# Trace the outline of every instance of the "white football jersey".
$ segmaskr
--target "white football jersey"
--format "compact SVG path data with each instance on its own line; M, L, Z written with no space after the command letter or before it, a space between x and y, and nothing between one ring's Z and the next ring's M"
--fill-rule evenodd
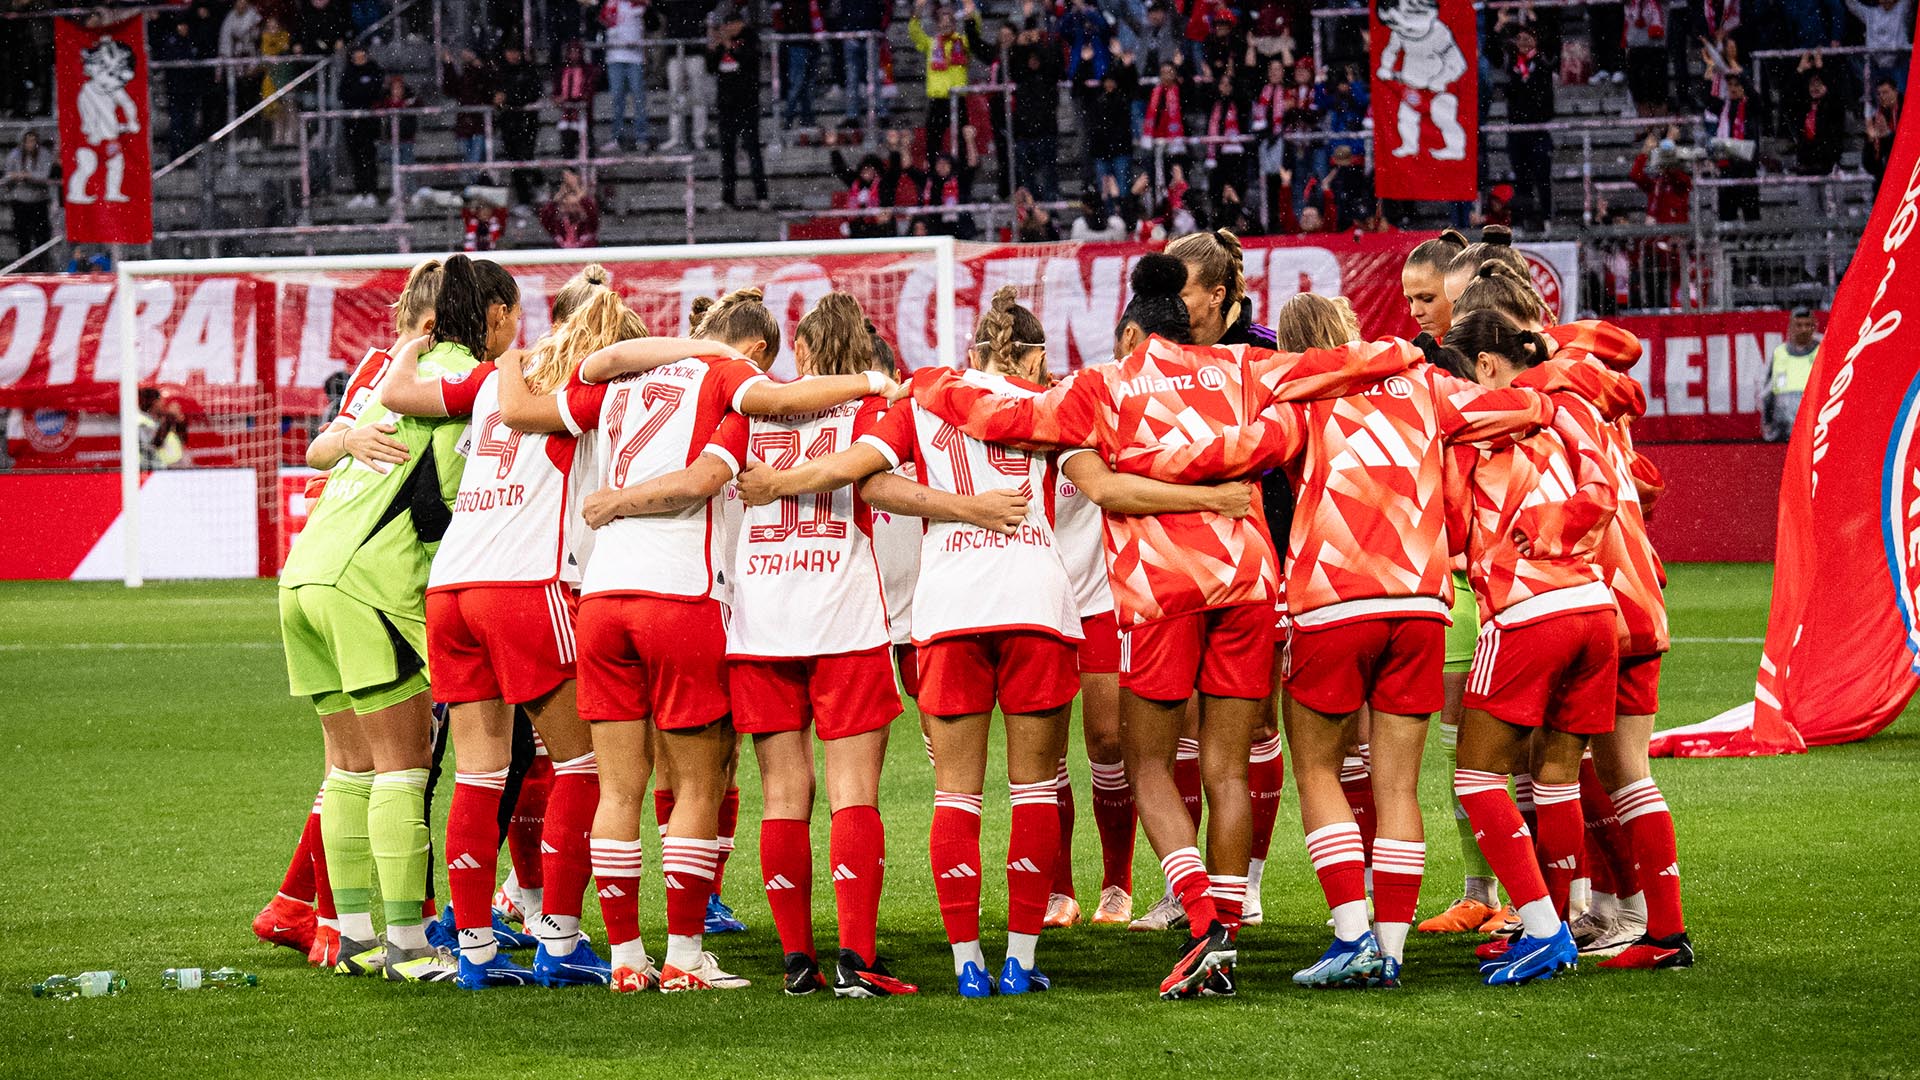
M746 660L839 655L888 645L887 612L871 538L871 516L851 485L830 492L787 497L743 512L733 564L732 612L728 632L728 656ZM748 439L748 456L779 470L847 448L880 416L885 403L876 397L806 414L752 419Z
M480 585L547 584L561 579L566 570L568 535L576 518L568 515L568 487L576 450L573 436L526 433L510 430L501 419L498 377L492 364L482 364L466 374L442 379L441 392L449 417L472 416L462 449L466 462L449 526L431 567L427 591Z
M746 423L733 409L746 388L765 376L750 363L736 359L691 360L671 364L604 384L588 384L577 376L561 394L561 413L571 431L597 430L595 462L608 487L622 490L685 468L704 452L716 454L737 472L745 449ZM600 529L582 582L582 594L640 594L679 599L715 597L719 578L719 496L677 513L621 518Z
M1108 578L1103 515L1101 508L1076 487L1061 470L1056 480L1055 530L1080 616L1084 618L1113 611L1115 606ZM1062 468L1075 455L1094 452L1085 448L1060 452L1058 462Z
M872 544L878 563L887 610L890 641L896 645L910 644L912 640L912 599L918 577L921 545L926 526L925 519L874 509L873 514ZM894 471L899 475L917 482L917 472L910 461Z
M1054 467L1050 456L977 441L915 405L891 410L861 441L881 451L893 467L911 459L917 463L922 483L937 490L967 495L1002 488L1023 489L1030 499L1027 517L1012 536L959 522L928 522L922 540L920 570L913 602L913 641L918 646L948 636L995 630L1022 630L1050 633L1069 640L1081 640L1080 616L1053 529ZM1038 390L1026 384L969 369L962 377L997 394L1034 395Z

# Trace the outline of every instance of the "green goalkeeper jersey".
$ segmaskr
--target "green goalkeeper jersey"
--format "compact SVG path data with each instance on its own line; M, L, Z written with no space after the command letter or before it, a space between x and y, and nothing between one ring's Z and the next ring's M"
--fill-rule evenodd
M427 541L416 526L417 507L437 497L442 509L451 507L458 492L463 466L468 421L397 416L374 402L361 411L354 427L391 422L399 428L393 437L408 445L410 459L383 474L349 456L332 468L323 493L291 549L280 578L282 588L324 583L387 614L424 620L424 592L438 533ZM457 344L440 343L420 357L418 368L420 378L443 378L471 371L478 363L468 349Z

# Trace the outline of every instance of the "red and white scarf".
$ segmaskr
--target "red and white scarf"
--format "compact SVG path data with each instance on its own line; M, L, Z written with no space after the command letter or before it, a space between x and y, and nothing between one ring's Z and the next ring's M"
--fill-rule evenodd
M1159 139L1179 139L1184 137L1184 124L1178 83L1163 83L1156 86L1150 95L1145 121L1145 131L1149 137Z
M930 71L943 72L952 65L964 69L967 63L967 52L962 35L954 32L939 37L932 42L928 63Z
M1277 127L1285 108L1284 98L1285 88L1281 85L1269 83L1263 86L1254 104L1252 122L1254 131L1263 131Z

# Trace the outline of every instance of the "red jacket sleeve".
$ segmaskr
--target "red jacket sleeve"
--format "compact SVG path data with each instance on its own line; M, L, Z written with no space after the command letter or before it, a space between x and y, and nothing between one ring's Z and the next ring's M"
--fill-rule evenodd
M1538 391L1514 387L1491 390L1430 368L1427 372L1442 438L1449 443L1481 442L1508 436L1521 437L1552 422L1555 410L1553 403Z
M1555 411L1552 428L1565 447L1575 486L1574 494L1564 502L1539 504L1522 511L1514 521L1515 539L1526 538L1528 557L1543 559L1564 558L1591 552L1617 510L1618 478L1605 456L1597 419L1585 402L1571 401Z
M1035 398L999 395L967 383L950 369L923 369L911 377L915 403L978 440L1030 450L1094 446L1105 411L1105 381L1085 369Z
M1402 373L1424 357L1420 350L1402 339L1388 339L1372 343L1358 342L1331 349L1317 349L1299 353L1277 352L1244 346L1249 390L1255 397L1256 412L1278 401L1301 401L1345 396L1391 375Z
M1217 436L1186 444L1122 448L1115 466L1122 471L1175 483L1199 483L1256 477L1299 456L1306 447L1308 417L1304 406L1283 403L1261 415L1252 424L1228 426Z

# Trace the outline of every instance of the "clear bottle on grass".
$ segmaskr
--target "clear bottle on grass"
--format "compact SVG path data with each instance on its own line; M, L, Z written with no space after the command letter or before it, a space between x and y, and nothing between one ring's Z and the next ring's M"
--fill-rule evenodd
M116 971L105 970L83 972L76 975L55 974L31 987L34 996L60 999L108 996L120 994L127 989L128 980Z
M253 988L259 985L259 976L229 967L224 967L210 971L199 968L181 968L167 969L163 972L162 988L168 990L229 989Z

